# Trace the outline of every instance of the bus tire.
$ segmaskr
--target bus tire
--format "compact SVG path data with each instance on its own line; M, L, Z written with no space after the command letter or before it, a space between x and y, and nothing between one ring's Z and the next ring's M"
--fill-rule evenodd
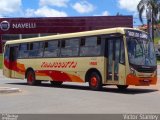
M126 90L128 87L128 85L117 85L118 89L121 90Z
M41 81L35 79L35 74L33 70L29 70L27 73L27 84L30 85L37 85L41 84Z
M96 91L101 90L102 86L102 81L100 75L96 72L92 72L89 77L89 81L88 79L89 83L90 90L91 89Z
M55 86L59 86L62 85L63 82L61 81L50 81L51 85Z

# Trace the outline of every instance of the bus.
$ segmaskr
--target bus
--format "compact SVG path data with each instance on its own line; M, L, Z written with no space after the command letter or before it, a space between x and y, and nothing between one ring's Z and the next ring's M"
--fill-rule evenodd
M120 27L116 28L113 28L73 33L59 34L51 36L39 37L26 39L6 41L4 48L4 58L3 73L5 77L11 78L22 79L26 80L28 85L36 85L41 84L42 81L49 81L53 85L60 85L64 82L78 82L83 83L88 82L89 86L92 90L99 90L105 85L115 85L121 90L125 90L129 85L140 86L144 86L155 85L157 81L157 69L155 52L154 48L154 44L147 33L133 28L127 28Z

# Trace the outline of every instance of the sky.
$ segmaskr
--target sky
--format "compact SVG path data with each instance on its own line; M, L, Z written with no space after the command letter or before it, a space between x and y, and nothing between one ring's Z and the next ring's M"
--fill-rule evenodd
M122 15L133 15L134 20L133 18L134 26L142 25L141 24L141 22L139 20L137 9L137 4L138 4L140 0L0 0L0 17L53 17L82 16L113 16L117 14L118 13Z

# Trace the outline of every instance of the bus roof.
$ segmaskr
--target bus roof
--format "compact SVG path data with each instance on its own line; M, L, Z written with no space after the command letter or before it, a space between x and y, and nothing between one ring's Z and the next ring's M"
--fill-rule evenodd
M118 28L112 28L106 29L96 30L88 31L80 32L72 33L60 34L47 36L41 37L30 38L17 40L11 40L6 42L6 44L16 44L23 43L41 41L53 40L62 39L69 38L73 38L87 36L97 35L104 34L112 34L117 33L124 34L124 29L128 29L140 31L142 30L138 30L133 28L120 27L116 27Z

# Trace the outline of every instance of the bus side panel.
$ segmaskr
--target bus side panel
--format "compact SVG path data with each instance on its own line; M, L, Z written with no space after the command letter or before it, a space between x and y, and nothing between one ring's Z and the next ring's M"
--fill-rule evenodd
M7 68L5 64L3 64L3 75L6 77L10 78L11 76L11 70Z
M11 70L9 66L9 53L10 51L8 46L5 46L4 49L3 62L3 75L9 78L11 77Z
M36 59L27 59L27 63L25 59L21 59L17 60L17 69L18 71L16 73L17 78L24 78L25 76L25 70L26 72L27 68L31 68L35 71L36 79L39 80L50 80L61 81L80 82L85 82L85 76L87 71L92 68L96 68L101 74L102 78L103 81L104 79L104 57L82 57L78 58L54 58Z
M69 61L74 63L72 67L71 65L71 68L68 67L64 69L65 68L60 68L60 71L64 71L65 72L76 76L80 78L81 78L82 82L85 82L85 77L88 70L93 68L98 70L100 72L102 79L103 82L104 78L104 57L79 57L75 58L61 58L60 60L61 62L65 61L65 62ZM75 82L79 82L76 79L71 81Z
M25 63L27 63L25 59L25 61L23 65L22 63L24 62L19 62L21 61L17 59L17 64L16 68L17 66L17 71L15 73L15 77L19 79L25 79L25 74L26 68L25 67Z

